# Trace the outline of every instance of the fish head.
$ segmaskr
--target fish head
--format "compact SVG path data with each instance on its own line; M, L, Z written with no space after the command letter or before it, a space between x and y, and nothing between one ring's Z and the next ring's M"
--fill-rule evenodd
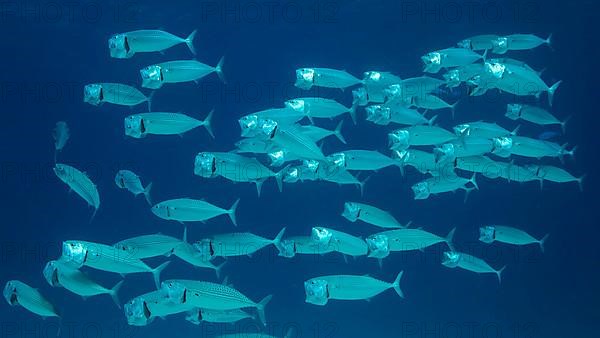
M511 153L511 151L513 144L513 139L510 137L497 137L492 139L493 143L493 148L492 153L496 155L504 157L508 157Z
M8 281L5 286L3 290L3 295L9 305L14 306L19 304L18 299L18 286L16 281Z
M197 308L187 312L185 319L190 322L194 324L199 325L203 319L203 311L205 310Z
M447 163L452 162L456 158L455 153L455 148L454 144L450 143L445 143L447 144L442 144L442 145L433 149L433 153L435 158L436 163Z
M283 175L283 181L287 183L295 183L299 181L300 179L301 167L297 166L293 166L286 169Z
M409 162L412 156L410 150L392 150L391 157L393 159L397 160L403 164L404 165Z
M117 172L117 173L115 176L115 182L118 187L122 189L126 188L126 183L127 179L126 176L125 171L121 170Z
M43 270L43 275L46 280L50 286L55 287L59 286L61 285L58 278L58 269L57 262L53 260L54 261L49 261L45 266Z
M82 267L86 261L88 253L88 248L84 243L77 241L64 241L62 245L62 250L60 260L65 263L76 268Z
M127 321L129 325L138 326L143 326L147 325L152 322L153 318L149 309L143 297L136 297L124 305L124 311Z
M446 72L443 76L446 81L446 85L449 87L455 87L461 84L460 76L460 73L458 69L451 69Z
M367 237L366 240L369 251L368 257L377 258L384 258L388 256L390 251L389 248L389 240L388 236L381 234L375 234Z
M497 38L492 40L491 42L493 47L492 48L493 53L498 54L502 54L506 53L507 50L508 52L508 38L504 37L499 37Z
M285 106L297 112L304 113L308 113L308 104L302 99L291 99L284 102Z
M164 294L168 302L175 304L185 304L187 300L187 293L186 295L187 290L183 284L173 280L169 280L161 283L161 290Z
M426 199L430 196L430 192L428 183L425 181L414 184L411 188L412 190L414 195L414 199L417 200Z
M130 58L136 53L132 51L131 52L128 42L127 38L125 34L113 34L108 40L108 45L111 57L121 59Z
M207 152L201 152L196 155L194 163L194 174L202 177L209 178L216 176L217 166L217 161L216 157L213 153Z
M268 139L272 139L277 131L278 125L279 124L275 121L270 119L262 119L258 121L258 129L260 132L261 137L264 137Z
M144 125L144 121L140 115L132 115L124 118L124 125L125 135L135 138L140 138L145 136L146 131Z
M238 120L241 130L241 137L253 137L259 135L258 127L258 123L259 119L257 114L251 114L243 117Z
M442 54L439 52L430 52L421 57L422 62L427 66L441 66L442 58Z
M485 73L496 79L502 79L504 75L506 68L504 64L496 62L486 62L485 61L484 66Z
M311 231L311 236L312 240L316 243L325 245L329 245L333 235L331 231L329 229L322 227L313 227Z
M346 166L346 157L345 153L341 152L338 152L327 156L327 163L331 166L337 167L340 168L345 168Z
M203 239L199 241L198 241L193 244L193 247L200 256L205 257L206 257L208 262L214 255L215 254L211 239Z
M384 124L391 119L391 110L389 107L385 107L381 105L372 105L365 108L366 114L367 115L366 120L373 122L377 124Z
M399 98L403 95L403 89L401 85L399 84L393 84L384 89L384 93L387 98L391 99L389 100Z
M442 265L447 266L445 267L453 268L458 266L459 262L461 256L460 253L453 251L445 251L443 254L442 261Z
M63 164L57 163L53 169L53 170L58 178L59 177L63 182L70 182L74 180L73 173L74 175L72 168L68 166Z
M166 220L170 220L171 219L170 215L171 213L171 209L170 211L169 206L163 203L159 203L154 205L151 209L152 213L156 215L156 216Z
M358 219L361 210L360 206L356 203L352 202L345 202L343 211L342 216L349 220L349 221L354 222Z
M304 285L306 297L305 301L312 304L319 305L326 305L329 297L328 284L326 280L315 278L304 282Z
M278 255L282 257L290 258L294 257L296 252L295 247L295 241L290 239L284 239L286 240L282 240L277 248L279 250L279 254Z
M505 116L513 120L517 120L519 118L522 107L522 105L520 104L507 104L507 108Z
M544 167L536 164L527 164L529 165L525 165L526 170L527 170L537 177L540 178L544 178L546 174L546 171Z
M470 49L472 48L471 41L471 39L465 39L457 43L457 46L461 48Z
M495 237L495 232L496 228L494 226L488 225L490 226L484 226L479 228L479 234L480 232L479 240L482 242L487 243L491 243L494 241Z
M320 162L316 160L305 160L302 162L303 172L305 172L305 171L311 174L316 174L318 171L320 167Z
M313 85L314 84L315 70L312 68L301 68L296 70L296 80L294 85L298 88L306 90L310 89Z
M460 124L453 127L453 132L459 137L465 137L470 135L471 133L471 125L467 123L463 124Z
M84 86L84 102L94 105L98 105L102 103L104 98L103 99L102 85L100 84L88 84Z
M366 106L368 103L368 94L366 88L362 87L359 88L352 91L353 100L353 104L360 106Z
M284 150L280 149L275 151L270 152L267 154L268 156L271 161L271 166L276 167L278 167L282 165L287 161L286 158L286 153Z
M407 129L398 130L388 133L388 144L392 150L406 150L409 146L410 137L410 133Z
M140 70L140 74L142 79L142 87L152 89L157 89L161 87L164 81L162 69L161 65L152 65L145 67Z

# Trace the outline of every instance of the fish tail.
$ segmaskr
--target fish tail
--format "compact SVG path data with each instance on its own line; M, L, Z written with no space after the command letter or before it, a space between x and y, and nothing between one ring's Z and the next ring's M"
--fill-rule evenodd
M581 176L582 177L577 178L577 181L580 191L583 191L583 182L585 179L587 175L588 174L585 174Z
M264 180L260 179L262 180L258 180L254 181L254 182L256 186L258 198L259 196L260 198L262 186L264 182Z
M501 284L502 278L502 272L506 269L507 265L503 266L500 270L496 271L497 276L499 283L500 284Z
M227 82L222 70L225 57L223 55L215 68L215 72L216 72L219 78L225 85Z
M548 97L549 105L552 106L553 101L555 92L558 88L562 82L562 80L559 80L548 89Z
M392 285L397 294L402 298L405 298L404 294L400 287L400 282L403 275L403 271L400 271L397 276L395 280Z
M479 190L478 183L477 185L476 178L476 174L478 173L473 173L472 177L470 178L469 182L471 182L476 189Z
M151 206L153 205L150 193L152 188L152 182L150 182L144 189L143 193L148 204Z
M166 261L154 269L153 268L152 272L154 279L155 285L157 289L160 289L160 275L163 270L170 264L170 261Z
M554 49L552 44L553 40L553 33L550 33L548 37L545 41L545 45L546 43L553 51Z
M342 133L343 120L341 120L336 127L334 131L334 135L344 144L346 144L347 143Z
M475 191L475 188L464 188L465 192L465 196L463 202L464 203L466 203L470 194L474 189Z
M457 101L453 104L450 106L451 110L452 118L454 121L455 115L455 111L457 106L460 101L459 99L458 101Z
M263 325L266 326L266 320L265 313L264 311L267 304L271 301L272 297L272 295L268 295L262 299L256 306L258 315Z
M187 46L190 50L193 55L196 55L196 51L194 45L193 46L193 41L196 35L197 31L197 29L196 29L189 34L185 40L185 42Z
M364 194L364 188L367 182L370 180L371 176L367 176L364 180L359 182L360 193L362 197Z
M283 227L277 235L272 241L276 248L281 252L284 250L280 247L280 244L286 229L286 227Z
M223 267L227 262L228 261L225 261L219 265L215 268L215 272L218 280L219 278L220 280L221 272L221 271ZM227 285L227 277L225 277L225 279L223 283L225 285Z
M236 226L237 226L236 214L236 210L240 201L240 199L238 198L227 212L228 215L235 227Z
M282 193L283 183L283 175L287 170L290 166L289 164L282 169L277 172L274 176L275 179L280 193L281 191Z
M563 135L566 131L566 126L568 122L569 122L572 117L572 115L570 115L566 118L560 123Z
M437 120L438 116L439 115L434 115L432 118L427 121L427 124L430 126L432 126L435 121Z
M516 136L518 133L521 127L521 125L517 125L517 127L515 127L515 128L510 134L510 136Z
M545 246L544 248L545 242L549 236L549 234L546 234L539 242L540 248L542 253L546 252L545 251Z
M95 217L97 213L98 209L97 206L94 210L94 211L89 221L90 225L92 223L95 218Z
M446 237L445 240L448 246L451 251L455 251L455 249L453 243L454 236L456 229L456 227L452 228Z
M120 301L118 295L118 293L120 289L124 282L125 281L121 280L110 290L109 294L119 309L121 308Z
M148 111L151 112L152 110L152 104L153 98L156 92L155 90L150 93L150 94L147 98L148 107Z
M212 128L212 127L211 123L214 112L214 108L213 108L202 122L203 127L204 127L213 139L215 138Z
M354 125L358 124L357 123L357 119L356 112L357 105L355 104L353 104L349 110L348 112L351 117L352 120Z

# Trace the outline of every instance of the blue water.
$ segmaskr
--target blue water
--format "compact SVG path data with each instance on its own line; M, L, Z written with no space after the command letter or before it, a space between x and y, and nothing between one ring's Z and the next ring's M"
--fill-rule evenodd
M449 269L440 265L441 245L422 252L394 254L385 259L382 270L374 259L360 258L346 262L338 255L281 258L270 248L249 257L231 258L223 271L235 287L257 301L269 293L275 295L266 310L270 333L281 337L290 326L298 337L599 337L600 301L597 195L598 116L596 98L598 48L597 3L590 1L447 2L443 1L325 1L225 2L148 1L2 2L1 16L3 61L0 70L2 108L0 169L2 189L1 256L0 281L19 279L37 288L63 312L62 337L212 337L219 334L255 330L257 325L247 321L233 326L194 326L178 315L139 328L128 326L122 311L106 295L83 300L61 288L50 288L40 273L46 262L59 256L61 241L74 238L109 244L128 237L158 232L181 237L183 226L154 217L144 200L116 188L112 177L120 169L130 169L154 184L153 198L159 200L186 196L205 199L223 207L241 197L236 230L225 217L188 226L190 239L199 239L208 234L244 230L271 238L285 225L288 235L306 235L314 225L324 225L365 236L378 230L363 223L350 223L340 216L345 200L361 200L391 211L402 222L410 221L440 235L457 226L456 242L460 249L485 258L494 267L508 266L500 286L494 276ZM317 182L286 184L280 194L272 180L265 183L260 199L252 184L235 184L221 179L207 180L193 175L193 158L199 151L229 151L239 136L237 118L250 112L280 105L286 99L306 94L293 87L294 69L308 65L344 69L357 76L370 69L391 71L404 78L421 75L420 56L429 51L448 47L467 37L485 33L504 34L519 33L554 34L553 50L543 46L534 50L511 54L538 69L547 68L543 78L550 84L563 79L552 110L560 117L573 116L565 133L556 140L579 146L575 160L567 159L565 167L576 175L588 174L582 193L574 184L525 184L478 178L480 188L464 204L462 191L415 202L409 187L423 177L415 173L402 177L396 167L382 170L371 176L362 199L357 188ZM123 116L144 111L145 107L92 106L82 102L82 85L93 82L121 82L139 86L139 68L166 60L191 57L184 44L160 53L143 53L126 60L110 59L106 42L111 33L160 28L184 37L197 27L196 47L200 61L213 65L225 55L226 87L213 74L197 84L166 85L154 96L153 109L179 111L201 117L215 107L214 140L200 128L179 137L126 138L123 133ZM303 280L326 274L367 274L390 283L401 269L405 271L401 286L407 298L401 299L391 290L368 301L331 301L324 308L304 302ZM86 171L97 185L103 202L92 224L88 222L93 210L54 176L52 128L58 120L68 121L72 137L58 159ZM53 337L58 323L55 319L43 320L21 309L0 305L0 337ZM478 243L478 227L489 222L519 226L537 237L550 233L544 255L537 246L519 248ZM503 117L506 97L464 101L457 109L454 123L447 113L438 122L447 128L458 122L485 119L513 127L517 124ZM386 129L362 120L356 127L348 120L343 132L350 148L387 150ZM213 271L194 269L175 258L162 277L215 280ZM153 289L151 278L144 274L128 275L120 296L122 302ZM119 275L90 270L90 275L107 286L118 282ZM350 91L312 91L351 104ZM325 154L343 149L333 138L324 144ZM535 137L546 130L529 125L521 133ZM332 129L337 121L323 121L322 125ZM148 260L153 267L165 259Z

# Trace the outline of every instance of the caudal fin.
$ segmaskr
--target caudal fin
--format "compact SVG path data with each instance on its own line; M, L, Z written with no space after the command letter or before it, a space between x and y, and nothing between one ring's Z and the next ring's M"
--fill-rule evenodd
M581 176L582 177L577 178L577 181L580 191L583 191L583 182L587 175L585 174Z
M500 284L501 284L502 278L502 272L506 269L506 265L504 266L499 270L497 271L496 272L499 283Z
M349 110L348 112L351 117L352 120L354 125L358 124L357 123L356 110L357 106L353 104Z
M215 66L215 71L220 79L225 85L227 82L223 72L223 66L225 57L223 55L219 61L216 67Z
M196 51L194 45L193 46L193 41L196 35L197 31L197 29L196 29L188 35L188 36L185 40L185 42L189 49L193 55L196 55Z
M545 251L545 242L549 236L549 234L546 234L539 242L540 248L543 254Z
M456 251L453 244L453 240L456 229L456 227L454 227L448 234L445 239L446 242L448 246L451 251Z
M143 193L148 204L151 206L153 205L150 193L151 191L152 186L152 182L145 187Z
M272 295L267 295L269 296L264 297L256 306L259 318L263 325L266 326L266 320L265 311L264 311L266 306L270 301L272 299Z
M402 298L404 298L404 296L403 292L400 287L400 282L403 275L403 271L400 271L397 276L395 280L392 285L397 294Z
M342 133L343 120L341 120L336 127L334 131L334 135L344 144L346 144L347 143Z
M163 263L154 269L152 271L153 276L155 284L155 286L158 288L156 289L160 289L160 275L163 270L170 264L170 261L168 261Z
M219 265L214 268L218 280L219 278L220 280L221 272L221 271L223 267L227 262L228 261L225 261ZM225 279L224 281L224 285L227 285L227 281Z
M566 131L566 126L569 121L572 117L572 115L569 116L564 120L560 123L563 135Z
M470 178L469 182L473 184L474 187L478 190L479 190L479 188L476 181L476 173L473 173L472 177Z
M214 108L213 108L202 122L203 127L204 127L213 139L215 138L212 128L211 123L214 111Z
M122 280L116 284L110 291L109 294L119 309L121 308L120 301L118 295L118 293L124 281Z
M558 81L548 89L548 97L549 105L552 106L554 96L555 92L558 88L562 81Z
M282 249L280 244L286 229L286 227L283 227L277 235L273 240L272 242L275 247L281 252L284 250Z
M289 164L282 169L277 172L274 176L275 179L278 187L279 192L282 192L283 186L283 176L286 171L287 173L287 171L290 166Z
M439 115L434 115L432 118L427 121L427 123L429 126L433 126L434 122L437 120L438 116Z
M237 228L236 214L236 210L240 201L240 199L238 198L227 212L228 215L235 227L236 226Z

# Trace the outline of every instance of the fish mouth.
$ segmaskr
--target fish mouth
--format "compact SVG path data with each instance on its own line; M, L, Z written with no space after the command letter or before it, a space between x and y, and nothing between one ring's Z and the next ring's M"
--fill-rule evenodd
M146 302L144 300L143 304L143 308L144 316L147 320L148 319L152 316L151 312L148 307Z
M142 134L146 132L146 128L145 126L144 119L140 119L140 131Z
M14 305L13 306L18 304L18 298L16 294L17 293L13 291L13 292L10 297L9 302L10 305Z

